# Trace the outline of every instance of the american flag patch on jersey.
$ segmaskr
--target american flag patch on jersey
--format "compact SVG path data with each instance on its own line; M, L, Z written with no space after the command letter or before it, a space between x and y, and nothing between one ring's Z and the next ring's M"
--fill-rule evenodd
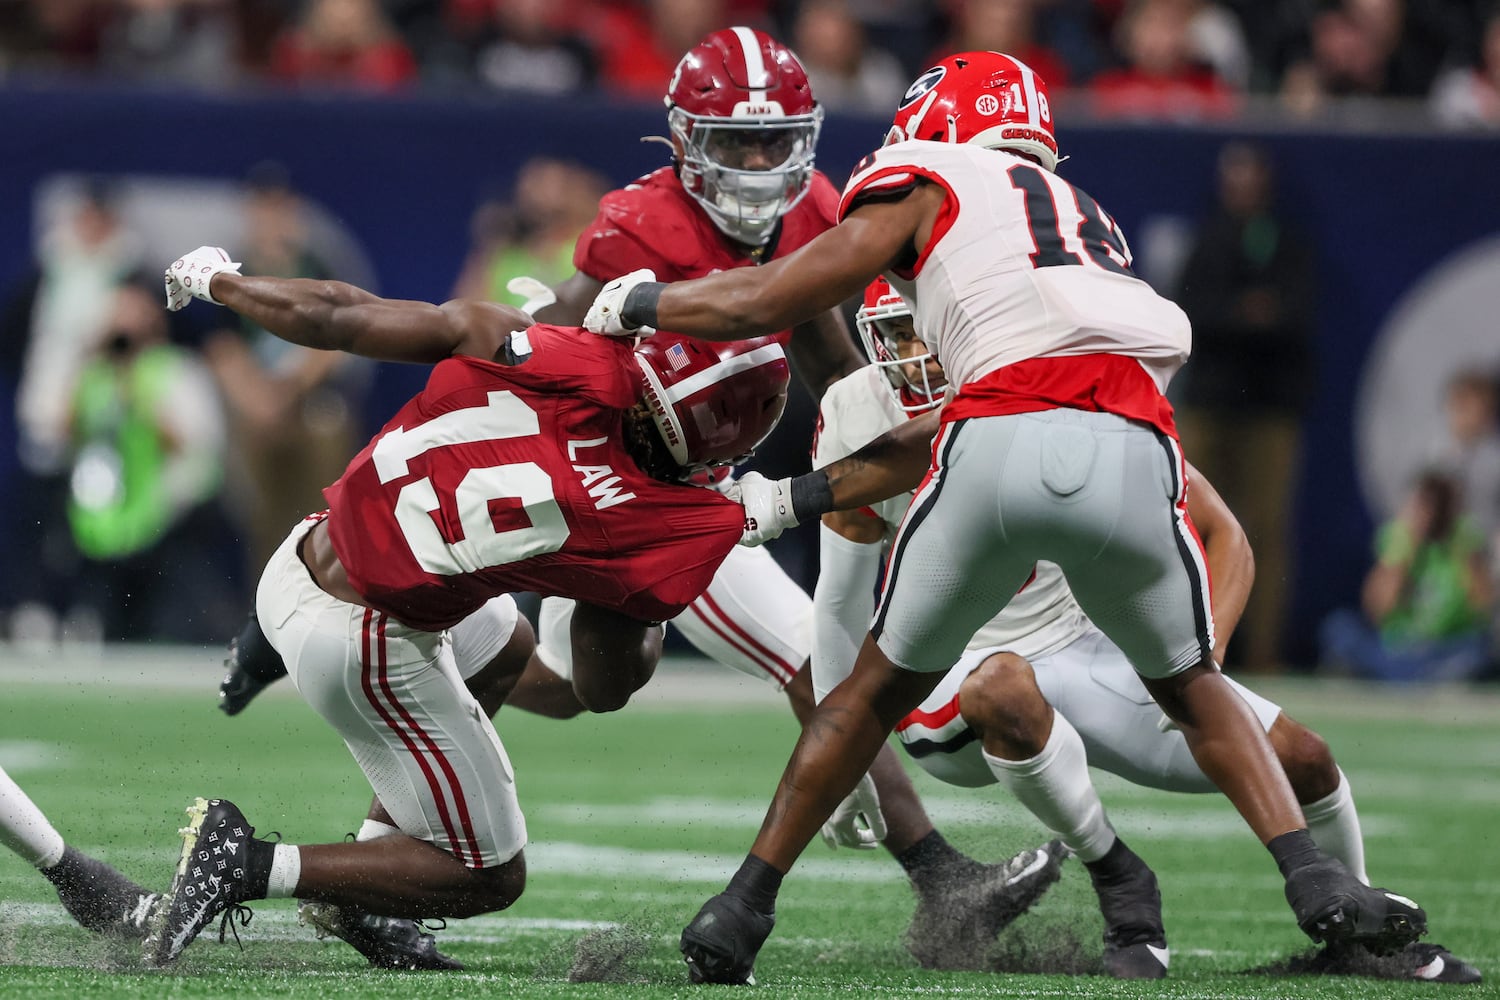
M691 362L681 342L670 346L666 352L666 357L671 368L674 372L679 371Z

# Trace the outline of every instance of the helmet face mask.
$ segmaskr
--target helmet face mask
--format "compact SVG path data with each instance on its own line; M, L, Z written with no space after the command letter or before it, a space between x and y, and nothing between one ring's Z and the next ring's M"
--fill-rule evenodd
M968 143L1028 156L1050 171L1056 168L1059 158L1046 82L1021 60L1002 53L978 51L952 55L919 76L908 89L894 117L884 144L910 140Z
M680 181L725 235L747 246L758 247L768 243L780 218L795 207L807 191L812 178L816 144L824 113L814 102L803 69L789 49L759 31L738 27L714 32L686 54L676 67L665 101Z
M871 364L882 369L900 408L911 415L934 409L942 400L946 379L936 358L916 333L911 310L884 278L877 278L867 289L863 306L856 312L856 327L860 344Z

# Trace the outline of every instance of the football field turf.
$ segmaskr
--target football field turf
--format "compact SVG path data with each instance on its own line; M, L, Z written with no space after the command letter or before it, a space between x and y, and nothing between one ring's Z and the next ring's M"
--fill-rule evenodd
M681 927L742 860L794 740L794 724L779 697L747 682L694 683L675 663L637 703L614 715L558 723L504 710L496 723L512 758L530 833L528 891L509 912L449 923L439 945L469 967L459 974L372 971L355 951L297 924L292 900L254 903L255 918L222 945L213 926L166 973L142 970L137 947L96 939L69 921L47 882L14 855L0 851L0 997L639 997L704 995L689 985L675 945ZM337 737L282 683L234 720L214 710L218 653L107 654L101 662L0 652L0 762L70 841L151 887L165 888L176 859L184 807L198 795L232 798L262 835L276 829L294 844L333 841L359 826L369 789ZM1304 951L1271 859L1223 799L1143 791L1094 772L1116 827L1160 875L1173 968L1165 983L1124 984L1093 975L925 972L900 945L913 900L900 871L884 852L830 852L817 841L785 883L777 928L758 960L759 994L780 997L873 996L1133 997L1206 998L1500 996L1500 988L1280 976L1249 971ZM1500 696L1490 690L1381 690L1344 684L1282 681L1255 685L1329 738L1362 808L1371 876L1426 906L1434 939L1500 982ZM1050 894L1001 938L995 961L1009 968L1093 970L1099 960L1101 923L1084 869L1074 859ZM919 776L918 788L948 839L977 857L992 860L1046 839L1040 827L997 789L958 790ZM590 975L607 982L568 982L580 953Z

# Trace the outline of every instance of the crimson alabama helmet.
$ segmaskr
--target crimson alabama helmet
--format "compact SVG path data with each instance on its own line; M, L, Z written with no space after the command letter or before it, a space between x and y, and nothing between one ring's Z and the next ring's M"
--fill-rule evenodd
M725 235L752 248L767 244L780 217L792 209L807 192L813 173L815 149L824 111L815 103L804 69L792 51L761 31L741 26L714 31L683 56L673 72L665 99L674 149L679 161L679 180Z
M785 407L789 383L789 366L782 348L774 338L766 337L730 343L683 340L674 341L646 340L634 351L641 375L641 394L675 463L687 470L742 463L775 427Z
M917 340L908 327L898 333L893 321L909 320L912 315L910 308L884 277L877 277L866 289L862 306L856 312L855 320L858 340L870 362L883 370L902 410L908 413L920 413L936 407L941 401L944 384L940 379L936 385L929 374L929 362L934 357L924 344L922 352L902 358L900 341L903 333L910 342Z
M990 149L1002 149L1034 156L1046 169L1055 170L1059 157L1045 81L1029 67L1010 55L988 51L971 51L950 56L918 77L903 95L885 144L914 139L956 143L973 143Z

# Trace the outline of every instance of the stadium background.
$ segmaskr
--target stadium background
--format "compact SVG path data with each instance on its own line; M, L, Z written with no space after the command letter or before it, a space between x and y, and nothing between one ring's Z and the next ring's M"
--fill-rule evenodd
M1277 162L1281 205L1319 250L1318 392L1307 416L1295 524L1296 578L1287 582L1291 595L1287 650L1293 662L1310 663L1317 622L1333 607L1353 603L1368 562L1373 520L1391 513L1391 468L1408 469L1438 421L1442 380L1462 367L1500 363L1500 287L1482 277L1500 270L1500 140L1489 134L1452 134L1400 118L1398 127L1278 127L1249 120L1213 126L1088 124L1058 101L1064 174L1109 207L1131 238L1144 274L1169 270L1183 235L1212 202L1215 157L1226 140L1244 136L1262 142ZM49 195L86 175L111 178L125 195L125 211L164 263L181 250L221 238L192 211L207 189L236 186L254 164L270 159L284 164L302 196L337 221L383 295L428 300L445 299L463 259L473 205L488 191L509 186L525 159L544 154L580 161L619 185L666 162L664 148L637 139L665 131L661 107L596 96L566 98L302 95L257 91L213 95L168 88L47 82L0 87L0 289L18 282L31 258ZM879 142L888 121L834 113L824 128L817 163L838 184L858 158ZM802 395L755 464L770 472L792 471L805 465L812 404ZM373 431L422 382L423 370L382 365L364 417ZM815 576L815 537L804 529L772 550L809 587ZM0 388L0 434L13 443L13 380ZM7 446L0 482L15 484L15 448ZM1360 400L1365 384L1379 383L1380 395ZM1 500L8 514L16 499L8 484ZM1360 454L1360 413L1366 414L1365 453ZM1386 357L1407 367L1383 372ZM234 562L229 550L204 556ZM1445 298L1452 279L1464 286Z

